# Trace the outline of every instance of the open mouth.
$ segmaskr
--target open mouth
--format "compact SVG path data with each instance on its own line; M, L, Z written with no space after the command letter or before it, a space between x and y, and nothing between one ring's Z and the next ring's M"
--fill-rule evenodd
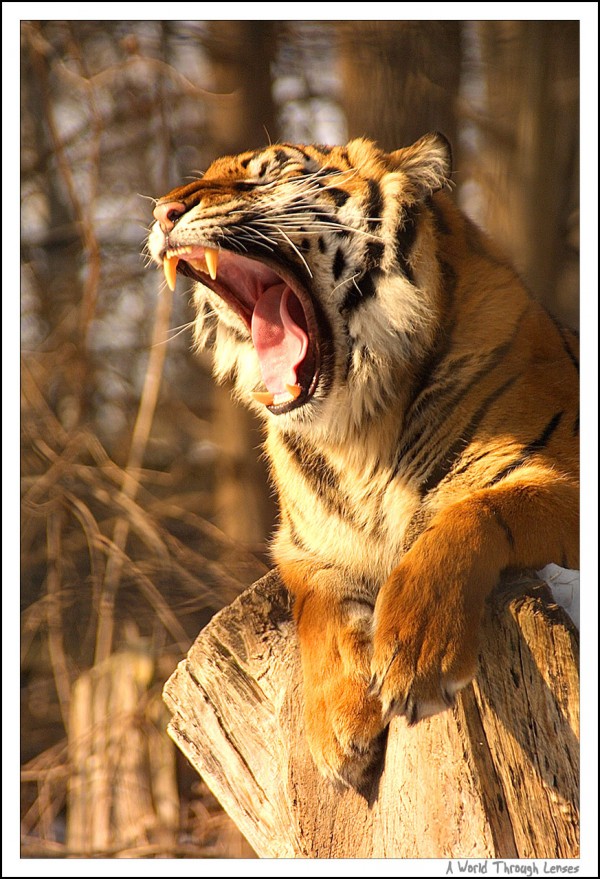
M253 398L275 414L282 414L305 404L313 395L317 387L322 359L321 342L322 335L311 296L292 270L270 259L255 259L212 247L196 245L167 249L163 258L163 267L168 287L174 291L177 271L199 281L219 296L242 320L250 333L259 361L261 373L266 390L253 393Z

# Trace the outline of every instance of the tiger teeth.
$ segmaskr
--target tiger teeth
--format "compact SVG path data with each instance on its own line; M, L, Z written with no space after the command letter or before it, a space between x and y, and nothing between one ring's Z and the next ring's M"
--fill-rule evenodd
M273 394L269 392L253 392L252 396L255 401L264 405L268 406L273 404L275 398Z
M294 401L298 397L301 392L301 388L297 386L286 385L287 391L282 393L274 395L274 404L277 405Z
M192 252L194 248L190 246L183 246L173 250L167 250L163 262L163 268L165 276L169 289L174 290L176 282L176 270L179 259ZM219 254L218 249L206 247L203 259L190 259L186 261L197 271L205 273L207 272L212 280L216 279L217 275Z
M279 405L293 401L298 398L302 390L300 386L296 385L286 385L286 392L275 394L268 392L253 392L252 396L254 400L266 406Z
M163 267L166 283L171 291L175 291L176 281L177 267L179 260L179 256L169 255L168 254L164 256Z
M210 248L206 247L205 250L205 257L206 263L211 280L215 280L217 276L218 258L218 250L214 248Z
M299 385L292 385L286 384L286 388L288 393L292 399L297 399L301 393L302 389Z

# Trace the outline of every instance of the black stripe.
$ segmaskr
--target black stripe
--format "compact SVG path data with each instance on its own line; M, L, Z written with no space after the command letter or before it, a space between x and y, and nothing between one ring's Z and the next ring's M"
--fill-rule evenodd
M328 163L326 165L320 168L314 172L314 175L320 177L328 177L348 173L339 168Z
M450 367L452 375L445 377L451 381L444 393L432 383L422 393L411 405L416 416L411 425L411 435L403 443L397 455L396 473L402 465L414 465L418 471L419 465L418 458L428 454L427 447L430 443L432 436L447 419L460 401L482 377L499 365L512 344L513 336L495 349L482 361L474 357L474 361L482 363L465 384L461 384L462 373L461 368L463 364L455 361ZM422 406L430 397L434 397L435 407L433 412L430 406ZM454 372L458 373L454 379Z
M528 462L530 456L526 454L522 454L518 458L514 459L510 465L506 466L497 474L493 478L487 482L485 487L491 487L499 482L511 473Z
M461 377L461 372L464 366L470 364L474 366L480 361L482 365L477 373L459 393L468 391L473 383L479 379L486 369L490 371L500 363L520 331L521 313L515 322L512 334L507 340L487 354L483 360L480 356L466 354L455 358L444 368L444 363L451 350L451 336L442 337L444 346L438 352L434 346L426 364L429 368L429 373L423 376L423 380L413 395L411 403L407 410L407 419L415 414L417 415L425 409L431 396L438 402L446 396L454 394L451 400L452 405L458 399L454 392ZM454 318L448 318L449 326L447 330L442 320L441 332L451 333L454 328Z
M563 416L564 412L562 411L555 414L548 423L538 438L529 443L525 450L529 453L534 453L544 449L547 445L551 437L557 428Z
M437 333L435 341L427 357L422 363L416 378L415 384L407 412L414 408L416 401L430 384L432 377L448 354L452 341L452 335L454 327L454 319L452 315L452 310L457 282L456 273L450 264L442 261L440 265L443 282L442 288L445 300L444 311Z
M283 443L286 449L302 473L309 487L325 507L331 512L337 513L341 518L350 520L349 506L340 490L339 478L322 454L310 446L305 440L283 433Z
M432 491L445 477L452 469L464 451L471 443L477 429L490 408L504 392L513 385L516 380L517 376L512 376L490 394L479 406L466 427L462 429L459 437L443 455L427 478L419 487L421 497Z
M366 249L365 264L366 270L377 268L380 264L382 260L384 252L384 243L377 241L368 242Z
M349 193L341 189L337 188L328 188L324 190L326 195L331 197L337 206L339 207L343 206L350 197Z
M515 548L515 540L513 532L508 524L496 507L496 505L488 501L489 506L493 514L495 520L504 532L510 547L513 551Z
M286 164L292 158L289 152L282 148L278 148L273 151L275 157L277 161L277 164L282 165Z
M335 255L332 269L334 278L337 281L341 275L346 265L346 259L344 253L340 247L338 247Z
M346 313L350 312L369 299L376 295L375 279L381 271L374 269L365 274L359 281L354 281L347 292L340 308L340 313Z
M540 435L526 446L521 454L492 478L485 486L488 487L495 485L515 470L527 463L532 455L544 449L557 428L563 416L563 411L555 414L550 420Z
M298 532L288 512L286 525L287 524L289 536L294 546L304 552L309 553L310 549L303 540L301 536Z
M579 374L579 359L570 346L567 337L567 330L563 327L560 324L554 316L549 311L547 313L557 330L564 348L567 354L578 374ZM574 331L570 331L575 335Z
M445 217L442 207L433 197L429 197L426 201L426 205L432 213L437 232L443 235L448 235L452 234L452 230Z
M418 210L410 210L405 213L397 226L395 238L395 258L398 265L403 274L413 283L415 281L413 272L408 260L416 238L417 230Z
M368 179L367 183L369 191L368 200L366 206L366 216L369 224L374 226L380 224L383 210L383 196L378 182L372 179Z
M464 463L453 471L453 478L455 479L464 473L474 465L490 455L497 455L498 451L497 447L490 448L480 454L474 456L464 461Z
M308 162L314 163L315 161L314 157L310 155L307 151L303 149L300 145L295 144L289 146L303 156Z
M293 610L296 626L299 626L301 619L303 615L305 606L308 599L313 594L314 590L310 590L307 592L302 594L295 600Z
M319 236L317 240L318 248L321 253L325 253L327 249L327 245L325 239L321 236Z

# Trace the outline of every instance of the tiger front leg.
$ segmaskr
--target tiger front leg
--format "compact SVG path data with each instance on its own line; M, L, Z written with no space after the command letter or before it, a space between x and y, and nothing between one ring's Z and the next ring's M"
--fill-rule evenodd
M578 493L576 484L566 479L553 483L507 484L492 490L479 492L439 513L403 558L379 593L375 607L371 691L381 699L384 721L401 714L412 724L451 705L457 692L469 682L476 673L480 626L485 600L506 568L539 568L553 560L574 567L578 564Z
M311 569L309 565L289 565L279 567L284 581L295 597L294 613L300 645L303 678L304 716L307 740L314 761L321 773L337 784L359 786L378 754L376 739L383 729L381 704L377 698L368 694L372 651L371 632L373 603L361 593L352 592L339 571Z

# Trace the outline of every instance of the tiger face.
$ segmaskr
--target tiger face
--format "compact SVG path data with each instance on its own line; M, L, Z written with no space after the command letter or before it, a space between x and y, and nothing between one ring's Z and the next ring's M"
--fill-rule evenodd
M214 341L215 375L233 378L238 396L285 430L342 430L390 406L398 368L421 358L434 334L438 282L436 266L427 255L427 229L416 217L430 195L449 181L451 149L442 135L432 133L406 149L387 154L367 140L354 140L345 147L276 146L215 161L201 179L175 189L158 200L149 243L150 255L164 270L168 285L174 289L177 272L198 281L195 297L197 306L196 339L201 346Z

